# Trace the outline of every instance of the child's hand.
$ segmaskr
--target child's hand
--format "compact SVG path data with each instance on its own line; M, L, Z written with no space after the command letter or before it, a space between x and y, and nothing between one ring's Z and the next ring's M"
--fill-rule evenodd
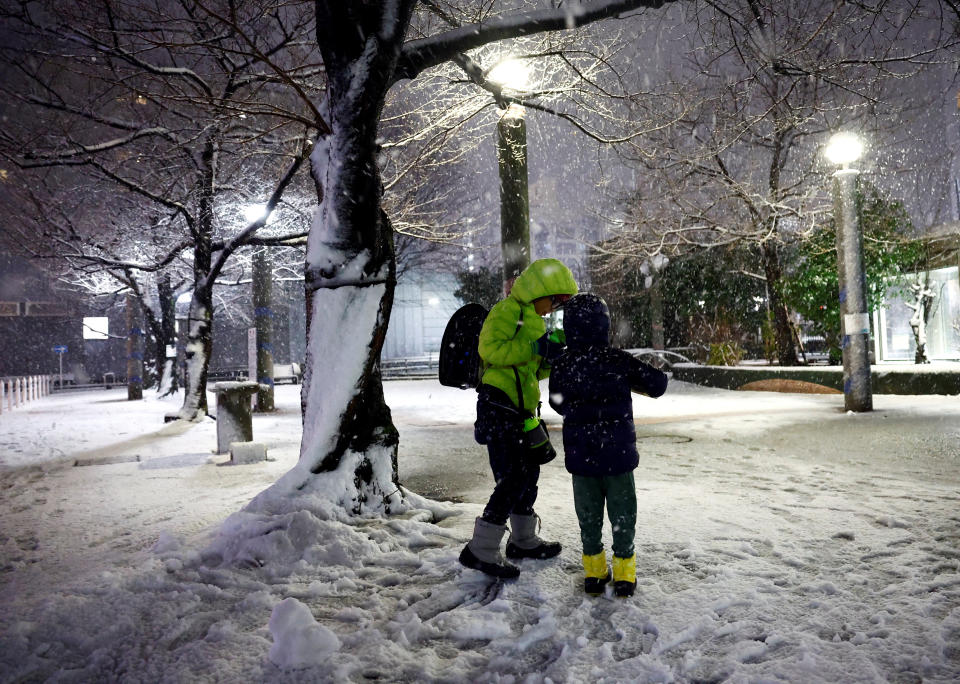
M535 353L546 359L549 362L561 355L565 349L564 345L550 339L550 335L546 333L535 341L531 343Z

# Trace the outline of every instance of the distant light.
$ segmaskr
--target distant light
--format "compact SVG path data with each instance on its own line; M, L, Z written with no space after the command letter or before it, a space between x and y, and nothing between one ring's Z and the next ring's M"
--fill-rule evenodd
M244 208L244 217L247 223L252 223L265 217L266 213L266 207L262 204L254 204L248 205Z
M433 307L435 307L439 305L439 299L436 297L432 297L428 300L428 304Z
M487 74L487 78L491 81L503 87L518 90L523 90L529 88L529 70L524 61L512 58L508 58L495 65Z
M829 161L836 165L844 166L858 160L862 154L863 150L863 143L856 134L848 132L840 132L832 136L827 145L825 150L825 154Z

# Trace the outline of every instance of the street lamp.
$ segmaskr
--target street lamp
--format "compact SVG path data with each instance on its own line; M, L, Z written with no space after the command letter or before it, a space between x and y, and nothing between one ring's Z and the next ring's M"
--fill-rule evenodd
M649 296L651 327L651 348L661 350L665 348L663 298L660 273L669 264L669 258L660 253L658 253L641 263L640 270L645 277L644 286L649 292Z
M513 58L507 58L499 62L487 72L487 79L503 88L518 91L522 91L529 88L529 70L524 60Z
M243 210L244 220L249 224L262 219L266 218L268 223L271 223L275 217L272 211L268 216L266 209L266 205L262 204L252 204L244 206Z
M501 248L503 264L504 295L508 294L514 280L530 262L530 240L526 128L524 108L512 102L504 108L498 122L497 154L499 167L501 218ZM522 91L528 87L528 70L521 60L507 59L494 66L487 74L487 79L500 86L502 90ZM504 102L498 101L502 107Z
M859 137L852 133L848 132L840 132L833 135L829 141L825 151L826 156L832 163L843 168L856 161L861 157L863 150L863 145Z
M840 309L843 340L842 344L845 409L849 411L864 412L872 410L872 393L869 354L869 337L870 325L866 299L866 284L863 263L862 233L855 204L858 170L850 167L862 154L863 144L853 133L844 132L833 135L824 151L828 160L839 167L833 174L834 214L836 229Z

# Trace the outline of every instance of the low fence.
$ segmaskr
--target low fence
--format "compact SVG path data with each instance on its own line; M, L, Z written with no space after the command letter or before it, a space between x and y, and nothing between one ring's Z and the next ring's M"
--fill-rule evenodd
M32 375L30 376L20 376L0 377L0 415L5 410L10 411L29 402L50 394L53 386L53 375Z
M384 380L399 379L427 379L437 377L439 364L439 354L431 354L426 356L389 359L381 359L380 365L381 375Z

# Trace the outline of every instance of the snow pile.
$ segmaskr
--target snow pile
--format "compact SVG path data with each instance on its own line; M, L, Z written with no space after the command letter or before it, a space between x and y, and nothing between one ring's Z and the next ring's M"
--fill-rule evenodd
M309 608L295 598L288 598L275 605L268 625L274 642L269 651L270 660L280 668L301 668L322 664L329 654L340 648L340 643L335 634L315 621Z

